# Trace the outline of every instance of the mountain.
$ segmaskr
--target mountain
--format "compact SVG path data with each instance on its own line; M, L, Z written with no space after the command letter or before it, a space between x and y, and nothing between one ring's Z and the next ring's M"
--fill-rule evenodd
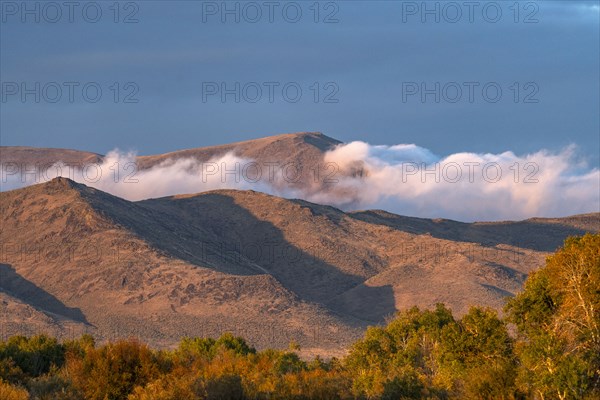
M0 146L0 161L5 164L13 163L19 166L48 165L61 161L68 164L81 165L88 163L99 163L104 158L100 154L76 150L53 148L41 148L22 146Z
M500 308L505 298L519 291L528 273L543 264L545 257L568 236L599 231L600 213L553 219L532 219L518 222L466 223L405 217L378 210L345 213L337 209L300 200L289 200L252 191L221 190L131 202L62 177L49 182L0 193L1 227L0 285L2 334L40 330L61 336L89 331L103 340L118 336L137 336L158 347L172 346L184 335L216 335L225 330L244 336L259 347L285 347L293 338L309 353L338 354L368 326L382 322L396 310L416 305L427 307L443 301L459 315L475 304ZM278 140L299 140L297 136L285 137L251 148L269 153ZM314 140L312 135L304 135L302 140Z
M223 156L228 153L234 153L240 157L253 160L260 164L275 163L282 165L290 163L298 165L313 165L321 161L322 154L342 143L319 132L302 132L296 133L284 134L222 145L195 148L154 155L138 156L136 161L139 169L144 170L165 162L191 158L203 162ZM83 151L54 148L40 148L21 146L0 146L0 162L5 163L15 163L20 166L40 165L45 166L62 161L67 164L71 164L81 167L88 163L101 163L105 155Z
M288 163L302 164L306 165L320 162L323 153L342 143L319 132L302 132L298 133L283 134L245 141L222 145L183 150L164 154L138 157L140 169L149 168L162 162L184 158L192 158L202 161L207 161L213 158L232 152L244 158L251 159L263 164L270 162L275 162L281 165Z
M135 165L122 172L125 177L137 177L138 172L147 171L155 167L168 167L178 162L191 162L184 167L192 175L206 174L214 179L223 180L221 173L239 167L236 179L243 179L255 186L266 185L276 191L300 189L307 195L335 189L328 182L327 177L339 173L324 161L324 153L342 142L317 132L301 132L266 137L223 145L195 148L155 155L140 155L135 158ZM50 167L56 163L63 163L70 167L61 170L65 176L84 183L90 183L81 172L90 170L92 178L97 172L97 168L91 168L91 164L101 165L105 162L104 173L111 176L116 161L105 155L81 151L64 149L0 146L0 162L2 166L2 182L9 190L24 186L25 179L28 184L39 183L56 176L56 171ZM203 163L215 163L206 167L208 171L203 171ZM236 156L235 162L223 157ZM121 164L130 164L129 160Z

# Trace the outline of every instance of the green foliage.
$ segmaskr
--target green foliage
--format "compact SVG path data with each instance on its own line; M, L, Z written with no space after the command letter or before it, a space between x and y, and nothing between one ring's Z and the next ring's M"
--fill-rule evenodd
M432 384L439 366L439 361L436 355L441 342L443 330L447 327L457 325L450 310L439 303L433 311L427 310L421 311L416 307L398 314L394 320L385 328L373 327L368 329L364 339L354 344L349 355L346 360L346 366L353 377L353 390L356 396L378 397L386 393L401 393L399 386L405 385L410 388L403 396L408 397L416 395L417 389L430 385L434 391L444 389Z
M404 373L400 373L391 380L386 381L383 386L383 392L381 398L383 400L408 399L418 399L422 398L425 386L414 369L407 369Z
M10 357L5 355L4 358L0 359L0 379L8 382L15 383L21 382L25 381L26 377L20 367L16 365L15 361Z
M204 359L209 360L214 357L215 339L209 338L200 338L196 337L192 338L187 337L182 339L176 351L176 355L187 363L190 363L197 359Z
M280 355L277 359L275 365L275 369L278 374L295 373L299 372L306 369L306 365L299 357L296 353L289 352L285 352Z
M518 372L518 380L524 392L544 398L571 398L600 397L600 234L582 236L565 240L564 247L548 258L545 266L530 277L525 286L525 290L506 304L507 319L516 325L520 339L515 351L522 365Z
M220 348L224 348L232 351L236 354L242 355L255 354L256 350L252 347L248 345L246 341L243 338L234 336L230 333L224 333L215 343L215 347Z
M527 335L533 335L537 332L549 329L553 314L557 311L559 299L551 293L547 270L541 269L530 274L526 282L524 291L515 297L508 300L505 308L508 313L508 320L516 325L520 333Z
M10 338L5 342L0 342L0 360L4 361L1 367L3 372L8 368L7 374L12 374L13 379L19 373L16 370L10 371L12 367L17 367L27 376L32 377L36 377L49 372L52 365L60 367L64 363L65 357L65 350L63 345L58 343L55 338L51 338L45 335L38 335L29 338L22 336L14 336ZM9 361L4 360L12 360L14 364Z
M513 341L509 335L504 322L499 319L495 310L472 307L469 311L457 324L447 325L442 331L442 338L439 350L437 353L440 366L440 375L445 377L452 384L448 389L464 398L511 398L515 393L515 374L516 360L513 354Z

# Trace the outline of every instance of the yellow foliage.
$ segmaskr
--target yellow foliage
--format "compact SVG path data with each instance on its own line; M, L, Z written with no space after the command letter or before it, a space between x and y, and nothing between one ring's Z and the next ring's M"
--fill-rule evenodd
M24 389L18 387L5 382L0 379L0 399L5 400L28 400L29 398L28 392Z

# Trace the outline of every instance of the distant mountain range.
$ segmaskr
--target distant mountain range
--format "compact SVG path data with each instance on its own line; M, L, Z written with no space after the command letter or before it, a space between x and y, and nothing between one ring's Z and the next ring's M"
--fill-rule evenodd
M300 189L307 193L333 189L327 182L327 177L341 172L328 170L323 158L325 152L332 149L341 142L317 132L302 132L304 133L285 134L229 144L183 150L158 155L136 156L135 161L136 172L148 170L154 167L172 164L181 160L193 160L198 163L196 174L204 173L209 177L209 172L217 178L221 176L221 165L215 165L216 171L201 171L201 164L219 159L228 154L234 154L245 162L239 167L238 178L243 175L255 185L265 183L275 188ZM39 183L47 175L51 175L55 172L50 168L54 163L61 162L80 170L90 164L100 164L104 161L108 160L108 156L89 152L64 149L11 146L1 146L0 151L0 160L3 165L3 175L4 181L11 178L26 179ZM235 165L223 165L223 171L235 169ZM229 176L228 180L233 181L233 177Z
M148 168L170 159L173 160L191 157L201 161L206 161L229 152L235 152L242 157L262 161L267 161L285 163L292 162L300 164L320 160L322 153L342 143L319 132L302 132L296 133L284 134L222 145L182 150L163 154L136 157L141 169ZM94 162L101 162L105 155L85 151L51 148L41 148L21 146L0 146L0 159L4 162L12 162L28 164L49 164L59 161L82 164Z
M443 301L459 315L475 304L500 308L505 298L519 291L528 273L543 264L545 257L559 246L567 236L600 231L600 213L549 219L536 218L518 222L463 223L449 220L405 217L378 210L350 212L301 200L285 199L254 191L219 190L131 202L62 177L48 182L0 193L1 226L0 291L0 335L44 331L64 337L90 331L101 339L135 335L157 347L170 347L183 336L217 335L225 330L247 337L254 345L285 347L293 338L309 353L338 354L369 325L383 322L397 310L413 306L429 307ZM179 158L206 160L230 152L261 162L297 163L303 165L323 163L323 152L340 143L319 133L303 133L137 158L141 169ZM0 158L3 163L102 162L103 155L71 150L1 147Z

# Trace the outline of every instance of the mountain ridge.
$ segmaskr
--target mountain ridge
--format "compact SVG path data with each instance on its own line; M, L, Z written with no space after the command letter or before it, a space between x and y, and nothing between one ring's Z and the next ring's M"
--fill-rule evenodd
M375 211L346 213L333 207L251 191L225 189L131 202L62 177L49 182L0 193L2 260L4 275L0 275L0 290L8 300L15 292L45 316L45 328L64 334L69 329L87 330L105 340L116 334L135 335L158 347L173 346L182 335L216 335L227 329L244 335L259 346L285 346L293 338L309 351L338 354L369 325L381 323L397 310L416 305L427 307L445 301L460 316L472 303L499 308L506 297L519 291L528 273L539 266L558 239L598 228L600 213L556 219L474 224L407 217ZM56 299L58 309L74 309L79 318L56 319L51 310L39 308L45 292ZM3 325L16 331L20 323L25 331L32 331L28 319L15 316ZM514 239L528 233L532 245L520 246ZM260 330L262 326L276 327L277 337ZM33 285L41 291L31 293ZM13 299L10 308L17 309Z
M329 150L341 142L320 132L297 132L295 133L286 133L239 141L226 144L204 146L175 150L164 153L138 156L141 168L148 168L170 158L175 159L188 157L207 156L223 155L228 152L238 150L240 154L249 153L258 153L259 149L278 142L302 142L323 151ZM107 156L104 154L67 148L34 147L28 146L0 146L0 159L4 162L14 162L28 164L50 164L61 161L68 163L100 163Z

